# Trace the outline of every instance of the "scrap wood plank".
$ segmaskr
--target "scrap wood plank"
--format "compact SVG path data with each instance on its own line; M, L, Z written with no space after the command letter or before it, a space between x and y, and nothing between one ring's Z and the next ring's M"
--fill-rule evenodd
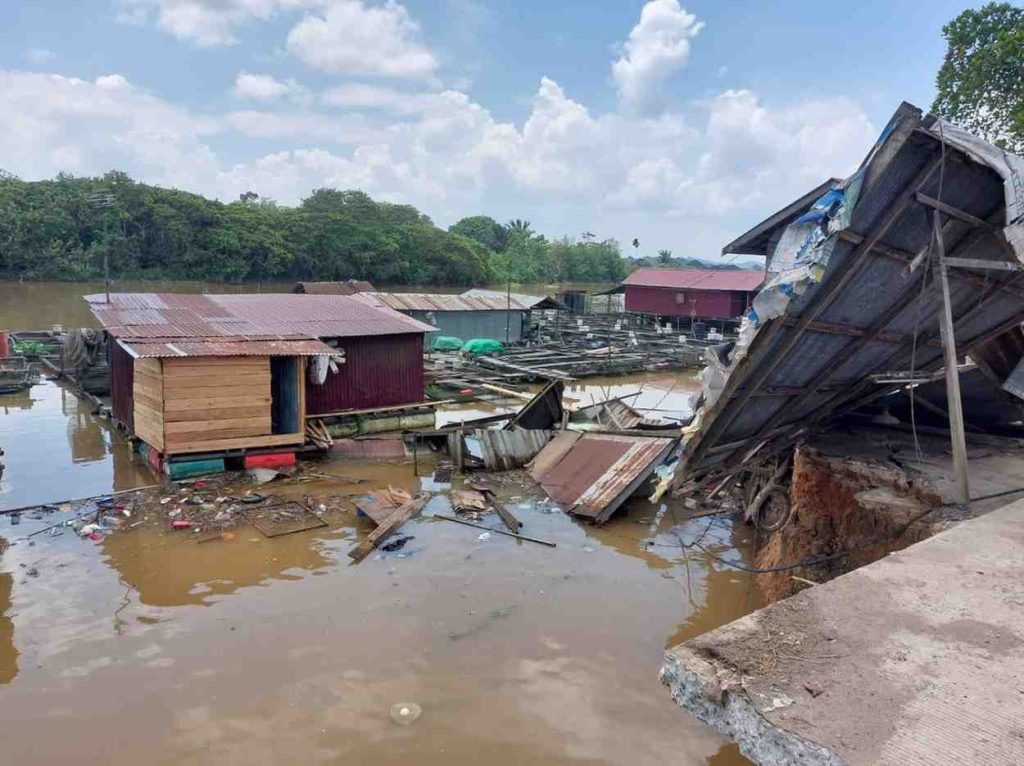
M420 512L429 498L429 494L421 494L404 503L389 516L362 542L351 550L348 555L357 563L361 561L381 543L405 523Z
M386 490L376 490L356 499L354 503L358 511L369 518L377 525L383 523L396 510L412 499L411 494L402 489L398 489L389 486Z
M490 502L505 525L512 532L517 532L523 525L507 508L502 502L498 500L493 491L487 484L478 480L471 483L472 488L479 492Z

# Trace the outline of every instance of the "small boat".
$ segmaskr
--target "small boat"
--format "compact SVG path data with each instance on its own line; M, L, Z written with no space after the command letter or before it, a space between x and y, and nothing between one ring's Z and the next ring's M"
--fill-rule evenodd
M0 394L6 394L15 393L26 389L35 383L36 377L33 369L26 358L21 356L0 357Z

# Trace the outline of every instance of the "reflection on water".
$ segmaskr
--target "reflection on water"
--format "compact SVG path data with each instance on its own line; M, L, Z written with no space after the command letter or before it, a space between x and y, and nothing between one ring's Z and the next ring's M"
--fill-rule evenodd
M0 481L0 509L101 494L114 490L154 483L158 479L132 452L129 442L106 421L91 415L89 406L58 384L45 380L25 392L0 396L0 445L5 451L6 468Z
M8 616L15 636L5 644L0 620L0 668L21 667L0 693L0 714L8 724L3 748L12 762L101 764L228 762L290 763L345 762L374 764L549 763L742 763L717 735L678 710L656 678L662 651L692 624L713 627L733 617L745 598L746 584L691 555L688 567L672 535L672 516L647 503L633 503L603 528L586 527L535 499L536 488L513 483L494 487L524 523L526 533L558 543L553 550L430 518L434 511L451 512L443 494L401 532L413 538L400 551L376 554L354 566L345 553L370 526L349 511L333 518L331 527L270 539L243 525L232 539L199 544L204 535L170 531L163 522L118 532L97 545L70 535L41 536L28 548L23 535L52 522L54 514L3 530L17 542L0 562L14 588ZM414 490L422 484L409 463L376 464L331 460L316 469L351 479L267 486L284 497L358 493L389 485ZM742 557L745 535L725 521L706 541ZM420 703L424 715L411 727L396 727L387 712L399 700Z

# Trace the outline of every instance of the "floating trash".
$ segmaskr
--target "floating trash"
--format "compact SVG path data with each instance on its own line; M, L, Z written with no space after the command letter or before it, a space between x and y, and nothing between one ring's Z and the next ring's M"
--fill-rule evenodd
M390 712L391 718L398 724L404 726L410 725L418 719L422 713L421 707L415 703L397 703L391 707Z

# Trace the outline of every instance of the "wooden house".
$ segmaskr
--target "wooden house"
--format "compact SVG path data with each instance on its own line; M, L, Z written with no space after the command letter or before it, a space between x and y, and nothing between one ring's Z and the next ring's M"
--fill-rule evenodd
M424 333L433 328L359 296L329 296L297 294L209 295L114 293L86 296L91 310L111 337L110 350L112 413L118 422L162 456L298 447L304 443L306 415L422 402L423 396L422 346ZM336 369L321 382L306 372L315 357L334 359Z

